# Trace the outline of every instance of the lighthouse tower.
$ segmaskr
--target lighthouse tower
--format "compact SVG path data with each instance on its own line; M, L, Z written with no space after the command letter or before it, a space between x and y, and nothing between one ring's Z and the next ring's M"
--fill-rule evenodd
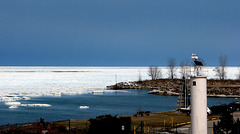
M202 75L201 74L201 69L203 65L201 61L198 61L198 57L196 54L192 54L192 58L194 62L194 75L190 78L190 82L191 102L191 134L207 134L207 77Z

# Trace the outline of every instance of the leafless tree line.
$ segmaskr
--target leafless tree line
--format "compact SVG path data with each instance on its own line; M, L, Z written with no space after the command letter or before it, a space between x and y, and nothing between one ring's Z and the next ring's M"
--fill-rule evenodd
M161 69L156 66L150 66L149 68L148 75L153 79L151 80L155 80L161 78L162 72L161 74Z
M148 71L148 75L150 76L152 80L154 80L158 79L162 77L162 73L161 69L156 66L150 66ZM176 75L176 62L175 58L172 57L168 59L169 74L169 78L174 79L174 78Z
M169 73L169 78L174 79L175 75L176 77L175 71L176 73L176 59L172 57L168 59L168 63Z
M222 56L224 55L220 55L219 58L219 67L216 67L214 71L216 72L216 76L220 79L222 80L226 78L226 70L225 70L227 63L227 56L226 55Z
M176 59L172 57L168 59L168 68L169 72L168 70L169 73L168 74L170 79L174 79L176 76L176 69L177 71L176 63ZM158 79L162 77L162 73L161 69L156 66L150 66L148 71L148 75L150 76L152 80L154 80ZM180 65L181 69L180 74L181 72L182 77L186 76L188 72L187 70L187 66L189 66L189 64L188 60L185 60L181 62Z
M214 70L216 74L216 78L217 77L222 80L228 78L226 77L227 75L226 69L227 63L227 58L229 58L225 55L220 55L218 61L219 59L219 66L214 69ZM172 57L168 59L168 75L170 79L174 79L176 76L176 69L177 71L176 63L176 59ZM180 71L181 77L186 77L190 76L190 74L189 67L191 63L190 64L189 60L185 59L180 62ZM156 66L150 66L148 71L148 75L154 80L158 79L162 77L162 73L161 69ZM240 67L239 69L239 73L237 74L236 75L237 79L240 79ZM205 65L206 65L205 61L203 59L199 58L200 61Z

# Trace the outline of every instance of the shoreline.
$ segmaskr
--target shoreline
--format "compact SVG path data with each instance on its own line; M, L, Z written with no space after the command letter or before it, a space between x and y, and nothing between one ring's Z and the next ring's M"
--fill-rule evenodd
M156 91L152 90L147 92L150 94L158 95L169 96L178 96L179 94L179 93L167 91L168 92L160 91ZM207 97L216 98L240 98L240 95L214 95L208 94Z
M132 82L123 82L117 83L114 85L107 86L107 89L117 90L134 89L139 89L137 90L146 89L150 89L149 94L163 95L168 96L178 96L183 84L182 79L159 79L155 80L136 81ZM208 79L207 82L207 92L208 97L231 98L240 98L240 80L222 80ZM188 79L186 83L187 85L187 89L190 89L190 82Z
M172 111L165 111L161 112L151 113L148 115L139 116L133 115L118 116L115 118L119 118L130 117L131 119L131 130L135 130L133 129L138 126L143 122L145 127L149 127L156 126L152 128L172 128L181 127L189 124L191 120L191 117L185 113L179 113L179 112L175 110L170 110ZM34 133L40 132L43 130L47 130L50 132L60 132L60 130L69 131L69 126L72 132L72 130L80 132L87 132L89 128L90 124L90 120L91 118L87 119L77 120L73 120L57 121L51 122L44 122L44 119L40 119L40 121L38 122L17 124L9 125L8 128L2 129L1 128L0 133L3 132L11 132L18 131ZM208 121L215 120L219 119L219 115L212 115L208 116ZM101 116L97 116L94 120L98 118ZM104 116L109 116L113 117L110 115L106 115Z
M144 115L136 116L136 114L129 115L125 115L117 116L117 118L126 117L130 117L132 121L132 127L135 126L139 126L143 121L145 126L149 127L154 126L154 125L159 127L157 128L168 127L172 127L172 123L175 127L181 127L186 125L189 124L190 120L190 116L185 113L181 113L176 110L171 110L167 111L157 112L151 113L151 110L149 115L145 114ZM83 119L77 120L77 119L61 121L41 122L41 119L39 122L27 123L28 124L21 123L17 124L9 125L9 129L11 127L18 126L11 130L19 130L34 129L36 130L40 128L39 126L43 126L46 125L49 132L53 131L53 129L62 128L64 125L64 129L69 130L69 123L71 126L71 130L82 131L87 131L90 125L90 121L88 121L92 118L87 118L89 119ZM208 117L209 120L217 120L219 116L214 114L209 116ZM99 117L101 116L96 116L94 119ZM143 112L148 112L146 111L140 111ZM2 130L0 130L0 134L1 132ZM10 129L7 130L8 132ZM134 130L133 127L132 130Z
M207 97L218 98L235 98L239 99L240 98L239 94L238 96L236 95L207 95Z

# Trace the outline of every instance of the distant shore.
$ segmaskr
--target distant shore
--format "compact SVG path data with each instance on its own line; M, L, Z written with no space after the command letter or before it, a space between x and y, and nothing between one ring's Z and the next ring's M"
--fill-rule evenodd
M106 87L109 89L117 90L132 89L150 89L149 94L163 95L170 96L178 96L183 84L182 79L159 79L155 80L147 80L143 81L127 82L121 82L114 85L108 86ZM208 80L207 81L207 91L208 97L213 97L232 98L240 98L240 80L220 80L210 79ZM187 88L190 89L190 83L188 79L186 83L187 84Z

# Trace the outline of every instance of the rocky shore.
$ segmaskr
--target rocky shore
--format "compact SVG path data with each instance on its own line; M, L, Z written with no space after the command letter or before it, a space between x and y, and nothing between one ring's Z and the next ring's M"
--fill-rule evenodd
M130 89L150 89L152 90L148 92L151 94L164 95L175 95L175 96L179 94L179 91L182 87L182 83L183 85L182 79L159 79L157 80L149 80L133 82L121 82L114 85L108 86L106 87L109 89L117 90ZM217 97L240 97L240 80L220 80L211 79L207 80L207 90L208 96ZM188 79L187 81L188 89L190 89L190 84Z

